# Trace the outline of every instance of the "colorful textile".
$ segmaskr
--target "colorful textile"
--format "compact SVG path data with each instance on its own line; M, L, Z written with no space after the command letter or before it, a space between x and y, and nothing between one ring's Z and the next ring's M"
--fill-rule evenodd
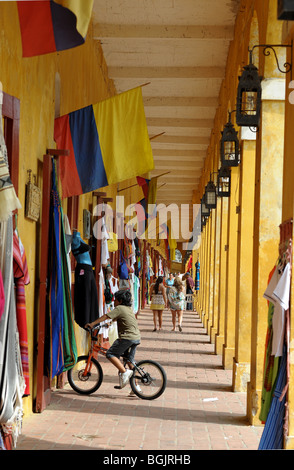
M16 310L17 322L19 337L20 350L22 366L26 387L23 395L30 395L29 374L29 362L28 345L27 322L26 309L25 288L30 282L25 252L20 240L16 231L14 231L13 238L13 267L15 287Z
M283 449L284 422L286 409L285 410L286 398L286 394L282 395L287 381L287 355L286 346L284 346L284 350L278 374L277 381L270 409L268 415L261 438L258 450L274 450Z
M55 164L53 160L52 185L50 215L50 238L51 242L50 251L50 283L49 306L50 339L49 352L49 368L50 378L60 374L74 365L77 359L77 351L73 321L73 311L70 291L70 287L65 238L63 223L63 215L57 188Z
M275 357L272 353L273 331L273 318L275 306L275 300L273 296L274 289L278 282L279 276L279 269L275 265L269 274L267 287L263 296L267 299L268 307L268 320L266 337L264 361L263 378L261 400L261 408L259 418L263 423L266 421L272 401L273 395L275 389L278 371L279 369L280 361L279 357Z
M44 0L42 1L18 1L17 4L21 35L23 52L23 57L30 57L68 49L84 44L92 12L93 4L93 0Z
M16 194L14 187L10 178L8 163L8 156L7 149L4 138L2 124L2 113L1 94L0 90L0 221L7 221L12 214L14 210L21 208L21 204Z
M200 287L200 263L198 260L195 264L196 271L195 278L195 290L198 291L199 291Z
M154 168L153 156L146 123L141 87L139 87L110 98L101 102L94 104L60 117L55 120L54 138L59 149L70 149L70 156L60 160L60 176L64 198L85 193L146 173Z
M5 308L0 323L0 424L4 433L10 433L14 446L21 429L23 412L22 398L25 388L25 382L23 377L18 336L16 333L17 329L15 302L13 280L13 228L12 217L10 217L7 222L1 224L0 227L2 242L0 246L0 268L2 272L5 296Z

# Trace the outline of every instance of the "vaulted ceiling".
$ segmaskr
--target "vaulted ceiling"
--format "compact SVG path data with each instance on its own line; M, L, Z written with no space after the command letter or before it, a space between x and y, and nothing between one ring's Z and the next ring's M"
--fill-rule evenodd
M143 84L142 90L148 129L154 156L155 167L150 176L163 175L158 182L157 202L166 204L175 203L191 203L193 190L197 189L208 147L218 100L221 83L224 77L229 45L233 37L235 19L239 4L238 0L94 0L94 37L101 42L110 77L119 93Z

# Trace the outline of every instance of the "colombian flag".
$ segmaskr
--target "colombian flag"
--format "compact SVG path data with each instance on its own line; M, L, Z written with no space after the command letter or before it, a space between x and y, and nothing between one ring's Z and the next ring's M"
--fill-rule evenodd
M17 2L23 51L23 57L30 57L69 49L84 44L92 12L93 4L93 0L29 0L31 1L22 0Z
M60 158L60 178L62 187L63 197L68 197L85 193L146 173L154 168L153 156L146 123L141 87L138 87L105 100L60 117L55 120L54 138L58 149L70 149L70 156Z

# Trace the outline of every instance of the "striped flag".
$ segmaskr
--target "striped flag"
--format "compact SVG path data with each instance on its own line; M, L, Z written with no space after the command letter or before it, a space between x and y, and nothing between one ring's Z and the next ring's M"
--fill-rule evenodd
M141 86L98 103L81 109L56 119L55 124L54 137L58 149L70 149L70 156L60 159L60 176L64 198L85 193L146 173L154 168L153 156L146 123Z

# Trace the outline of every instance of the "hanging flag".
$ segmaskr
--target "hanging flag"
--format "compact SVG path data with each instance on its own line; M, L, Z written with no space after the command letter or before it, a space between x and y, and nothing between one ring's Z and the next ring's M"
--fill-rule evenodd
M135 208L137 215L138 224L138 228L137 232L139 237L145 232L146 222L146 199L144 198L135 204Z
M136 178L137 180L138 185L142 187L143 195L144 193L144 197L147 201L148 196L148 192L149 184L150 180L139 176Z
M92 12L93 4L93 0L51 0L29 1L22 0L17 2L19 20L23 52L23 57L30 57L69 49L84 44Z
M64 198L85 193L146 173L154 168L153 156L146 123L141 87L139 87L105 100L95 105L91 105L56 119L55 124L54 137L58 149L70 149L70 156L60 159L60 176Z

